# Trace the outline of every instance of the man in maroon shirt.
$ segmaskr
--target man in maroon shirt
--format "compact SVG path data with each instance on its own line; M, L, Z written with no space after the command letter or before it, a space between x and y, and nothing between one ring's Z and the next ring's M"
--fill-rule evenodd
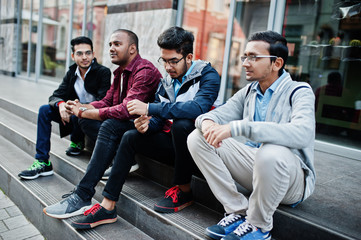
M103 100L93 102L85 105L72 101L67 101L67 108L80 119L79 123L82 130L93 142L96 142L99 131L99 129L103 128L102 134L111 134L105 131L114 128L113 124L120 125L121 129L117 130L117 141L120 141L123 133L133 127L133 122L128 121L133 118L128 112L126 107L128 102L134 99L143 99L146 101L153 101L154 97L154 93L158 85L161 75L151 62L141 58L138 52L138 37L132 32L127 30L119 29L112 34L109 43L111 62L120 66L114 72L114 81ZM108 178L110 171L108 170L104 175L102 179L104 180ZM139 165L135 164L131 170L131 172L137 169ZM121 120L122 122L116 121Z
M141 58L138 52L138 39L135 33L128 30L118 29L111 36L109 43L111 62L120 66L114 72L114 82L103 99L89 104L81 104L77 101L67 101L67 107L68 111L76 116L80 119L80 124L84 133L90 136L95 134L96 141L93 153L84 176L73 193L62 201L44 209L44 213L55 218L66 218L81 214L86 209L91 208L91 199L95 193L95 187L102 177L106 169L112 161L116 153L120 141L124 133L131 129L136 129L132 120L134 117L129 114L127 108L127 103L133 99L137 99L144 102L151 102L154 100L155 92L158 86L161 75L157 69L151 62ZM115 181L108 181L105 188L112 188L118 183Z

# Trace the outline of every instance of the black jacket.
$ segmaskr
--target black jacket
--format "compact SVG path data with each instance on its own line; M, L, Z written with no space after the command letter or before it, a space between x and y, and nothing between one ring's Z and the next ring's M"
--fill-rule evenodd
M97 63L96 59L94 57L94 61L91 65L91 68L85 77L84 86L87 92L93 95L97 101L102 99L105 95L111 84L111 73L110 69ZM57 89L53 93L49 98L49 105L54 108L58 108L57 103L61 101L74 100L79 98L76 93L74 86L77 77L75 74L77 68L77 64L72 64L69 68L61 83ZM64 125L60 123L60 133L61 137L68 135L71 131L71 124Z

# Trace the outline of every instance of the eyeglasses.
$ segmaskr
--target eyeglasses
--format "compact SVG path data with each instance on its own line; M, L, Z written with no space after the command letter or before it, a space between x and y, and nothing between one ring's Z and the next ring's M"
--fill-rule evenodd
M277 58L277 56L269 55L252 55L248 56L244 56L240 57L241 61L243 62L247 59L248 62L254 62L259 58Z
M183 59L185 58L183 56L181 59L177 60L176 59L166 60L161 57L158 60L159 63L165 66L167 63L172 67L174 67Z
M84 54L89 57L90 56L94 53L91 51L81 52L83 51L78 51L74 53L76 54L75 55L79 57L83 56Z

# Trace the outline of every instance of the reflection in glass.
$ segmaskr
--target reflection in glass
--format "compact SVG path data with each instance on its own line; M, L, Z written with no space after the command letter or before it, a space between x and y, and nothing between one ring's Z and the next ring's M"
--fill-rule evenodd
M236 11L233 26L232 44L231 49L228 72L228 79L226 91L225 95L225 99L227 99L234 95L238 90L242 88L248 83L245 79L245 76L242 75L242 62L240 58L243 54L247 41L248 36L257 31L263 31L267 29L268 15L270 4L270 0L264 0L262 1L237 1L236 7Z
M194 60L200 59L205 60L210 62L220 75L222 74L223 59L228 18L229 14L229 1L217 0L200 0L196 1L190 0L186 0L185 3L183 21L183 28L193 33L195 37L194 52Z
M361 68L361 1L352 1L336 0L331 2L326 0L318 1L301 1L291 0L287 1L283 32L289 43L290 55L286 69L290 72L295 80L308 82L314 90L316 98L316 121L317 139L357 148L361 148L361 116L360 112L361 94L361 80L359 72Z

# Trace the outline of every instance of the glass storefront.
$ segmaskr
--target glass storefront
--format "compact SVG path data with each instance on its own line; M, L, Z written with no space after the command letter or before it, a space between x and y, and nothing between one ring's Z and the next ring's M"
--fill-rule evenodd
M295 80L308 82L314 91L316 98L315 106L316 110L317 131L316 138L325 141L349 147L361 148L361 76L359 72L361 68L361 1L346 1L342 0L326 1L305 1L287 0L283 30L282 34L286 37L289 43L290 55L286 69L290 72Z
M87 36L93 39L94 50L97 56L102 56L103 50L103 38L106 10L106 5L104 1L96 0L82 1L84 0L69 1L47 0L49 1L39 0L22 0L22 16L20 24L21 28L21 46L19 49L19 57L18 61L21 66L20 70L17 74L24 76L30 79L36 79L36 57L41 56L41 63L39 64L40 78L57 82L61 81L67 69L67 63L72 64L69 54L70 52L68 44L70 34L72 38L83 35ZM37 55L37 47L42 46L40 50L40 54ZM41 41L39 42L38 34L41 34ZM101 63L101 57L96 58ZM68 23L73 20L71 25ZM73 11L73 16L70 15Z
M247 39L252 32L276 28L288 40L289 56L286 68L295 80L308 82L315 93L316 103L317 139L327 143L350 147L358 151L361 149L361 78L357 70L361 68L361 0L276 0L183 0L182 26L195 34L194 58L209 61L222 77L222 96L225 101L247 84L243 73L240 58L247 43ZM68 43L71 38L83 35L90 37L93 41L95 54L99 63L103 61L103 52L106 30L113 27L106 20L109 1L99 0L21 0L21 5L19 47L17 75L24 76L30 79L40 78L60 82L66 71L67 66L71 64ZM130 0L125 2L115 0L111 3L115 6L110 15L116 20L115 14L124 14L124 16L137 16L125 11L136 11L138 2ZM149 10L163 15L163 10Z
M200 59L205 60L210 62L220 75L222 74L223 58L225 47L226 32L227 28L227 23L229 16L229 5L228 1L218 0L211 1L207 0L186 0L185 2L182 27L187 30L192 32L195 36L194 53L194 60Z
M261 1L237 1L233 23L232 40L230 52L230 56L228 68L227 79L228 79L227 84L225 95L225 99L227 99L234 95L237 91L244 87L249 82L245 80L245 76L242 73L242 63L240 60L240 56L242 56L247 42L247 38L254 32L259 31L263 31L267 30L267 24L270 5L270 0L263 0Z

